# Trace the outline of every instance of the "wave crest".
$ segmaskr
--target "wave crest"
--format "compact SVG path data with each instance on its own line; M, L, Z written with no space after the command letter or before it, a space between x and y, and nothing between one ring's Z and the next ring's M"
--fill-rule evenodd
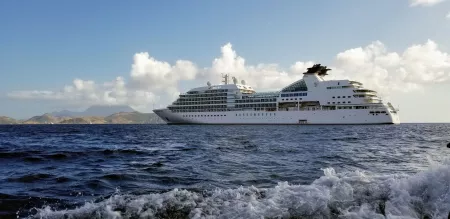
M105 200L98 202L89 202L75 209L67 210L56 210L48 206L38 210L31 218L197 218L325 218L447 218L450 210L450 164L435 165L428 170L411 176L401 175L376 175L359 171L342 173L337 173L331 168L324 169L324 175L309 185L291 185L285 181L272 188L240 187L236 189L218 189L206 192L202 194L181 189L175 189L168 192L142 195L132 195L116 194Z

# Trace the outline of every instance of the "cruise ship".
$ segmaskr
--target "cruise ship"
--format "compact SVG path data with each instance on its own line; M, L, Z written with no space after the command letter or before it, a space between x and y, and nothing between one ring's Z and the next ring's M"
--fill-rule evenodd
M180 95L178 99L166 108L153 110L159 117L169 124L295 124L299 125L320 124L400 124L398 110L393 107L391 103L384 103L374 90L364 88L362 83L349 80L326 80L325 77L330 69L320 64L316 64L306 70L301 79L275 92L257 92L244 81L239 82L234 76L230 82L228 74L223 75L223 84L217 85L212 85L208 81L207 86L194 88Z

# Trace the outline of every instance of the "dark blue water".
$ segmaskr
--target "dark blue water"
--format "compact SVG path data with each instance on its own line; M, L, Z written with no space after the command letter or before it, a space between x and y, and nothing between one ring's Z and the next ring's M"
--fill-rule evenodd
M450 141L450 124L403 124L380 126L178 126L156 125L68 125L0 126L0 218L12 217L47 218L392 218L397 215L406 218L447 218L450 210L450 148L445 147Z

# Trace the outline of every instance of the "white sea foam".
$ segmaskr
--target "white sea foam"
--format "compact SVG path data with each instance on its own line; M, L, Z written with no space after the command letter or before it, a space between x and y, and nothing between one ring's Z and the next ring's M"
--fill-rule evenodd
M399 219L416 218L447 218L450 211L450 163L444 164L434 164L428 170L411 176L401 175L374 175L358 171L343 173L337 173L331 168L324 169L324 175L309 185L293 185L283 182L272 188L241 187L237 189L219 189L201 194L179 189L175 189L166 193L141 195L113 195L109 199L96 203L89 202L78 208L70 210L54 210L47 206L41 209L31 218L194 218L198 219L203 218L347 218L351 219L362 218L372 219L385 218Z

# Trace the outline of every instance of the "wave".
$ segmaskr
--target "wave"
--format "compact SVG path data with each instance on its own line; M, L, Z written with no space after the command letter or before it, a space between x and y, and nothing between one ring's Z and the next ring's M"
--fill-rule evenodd
M201 193L180 189L176 189L163 193L146 194L142 195L120 194L115 194L104 200L93 202L88 202L74 209L57 210L50 206L34 209L36 213L28 218L178 218L325 218L430 218L448 218L450 210L450 163L432 165L428 170L412 175L377 175L360 171L337 173L331 168L324 169L324 175L309 185L292 185L286 182L282 182L272 188L241 187L234 189L218 189Z
M0 158L7 159L22 159L27 162L41 162L49 160L53 160L60 161L68 159L76 159L81 157L83 158L89 156L99 156L97 157L116 155L118 156L123 155L144 155L149 153L143 150L135 149L101 149L95 148L87 151L48 151L40 150L42 151L30 150L17 151L15 150L0 150Z
M35 174L29 174L16 178L8 178L7 180L11 182L16 182L29 183L33 183L39 180L43 180L48 179L54 177L54 175L43 173L37 173Z

